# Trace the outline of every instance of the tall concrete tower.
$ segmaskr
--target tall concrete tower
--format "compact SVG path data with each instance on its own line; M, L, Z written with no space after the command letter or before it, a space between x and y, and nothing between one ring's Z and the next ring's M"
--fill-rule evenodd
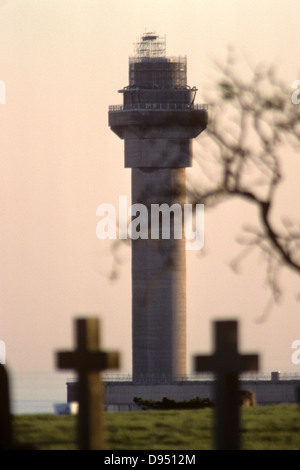
M149 231L139 238L132 240L132 350L133 382L156 383L163 381L171 381L186 375L186 274L185 241L184 236L177 238L174 225L173 204L183 205L185 201L185 168L191 165L192 156L191 141L205 129L207 121L207 109L205 105L194 104L196 89L187 86L187 66L185 57L165 57L165 40L153 33L145 33L136 44L135 56L129 58L129 85L120 91L123 95L123 105L109 107L109 126L125 143L125 168L131 168L132 204L143 204L148 210L149 217L148 224ZM158 239L151 236L151 209L154 204L167 204L170 216L168 222L161 217L161 225L167 223L171 233L166 238L161 229Z

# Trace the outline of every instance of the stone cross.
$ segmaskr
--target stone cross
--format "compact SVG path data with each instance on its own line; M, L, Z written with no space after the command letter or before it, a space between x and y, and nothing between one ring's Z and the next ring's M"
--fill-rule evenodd
M106 369L114 368L118 368L119 364L119 354L114 352L108 353L99 350L99 322L97 318L76 319L76 351L57 352L57 366L61 369L72 369L76 371L78 376L78 400L79 404L78 417L78 445L80 450L100 450L104 448L104 438L102 409L103 405L102 386L100 378L100 372Z
M215 416L215 437L216 441L215 445L217 450L238 450L240 445L239 438L239 396L238 375L243 371L254 371L258 370L258 355L240 355L238 351L237 340L237 321L218 321L214 323L215 345L215 353L211 356L195 356L195 368L197 372L206 371L210 371L214 372L216 376L215 389L215 401L216 405Z

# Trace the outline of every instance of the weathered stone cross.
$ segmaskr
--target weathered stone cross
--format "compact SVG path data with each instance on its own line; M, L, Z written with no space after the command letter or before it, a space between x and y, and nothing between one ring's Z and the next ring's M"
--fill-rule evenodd
M241 355L238 353L237 338L237 321L218 321L214 323L215 335L215 353L211 356L195 356L195 368L197 372L206 371L210 371L214 372L216 376L215 389L215 400L216 404L215 417L215 444L217 450L238 450L240 445L239 430L239 397L238 376L241 371L254 371L258 370L258 355Z
M100 450L104 448L104 438L102 408L103 404L102 387L100 376L100 371L113 368L118 368L119 364L119 355L115 352L106 353L99 350L99 322L97 318L76 319L76 337L77 347L75 351L61 352L57 353L57 366L61 369L72 369L76 371L78 376L78 400L79 404L78 419L78 445L81 450Z

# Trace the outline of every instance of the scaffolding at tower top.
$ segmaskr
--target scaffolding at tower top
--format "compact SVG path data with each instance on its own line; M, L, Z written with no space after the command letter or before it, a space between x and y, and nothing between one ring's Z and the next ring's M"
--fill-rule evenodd
M135 59L143 59L164 58L166 53L166 38L158 36L155 32L145 32L135 44Z

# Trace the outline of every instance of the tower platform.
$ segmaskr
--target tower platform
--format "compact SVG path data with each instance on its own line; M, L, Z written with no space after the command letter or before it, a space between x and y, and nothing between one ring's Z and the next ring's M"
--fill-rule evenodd
M178 378L177 381L163 383L161 379L157 384L154 379L151 384L147 383L134 383L130 380L104 380L103 384L105 400L104 405L105 410L110 411L132 411L142 409L133 402L135 397L160 401L165 397L178 401L189 401L197 397L214 399L214 380L211 378L196 379L195 377L188 380ZM256 405L291 404L299 403L300 379L299 375L273 373L269 374L256 374L245 377L241 377L240 383L240 390L249 390L254 393ZM76 402L76 382L67 382L67 403Z

